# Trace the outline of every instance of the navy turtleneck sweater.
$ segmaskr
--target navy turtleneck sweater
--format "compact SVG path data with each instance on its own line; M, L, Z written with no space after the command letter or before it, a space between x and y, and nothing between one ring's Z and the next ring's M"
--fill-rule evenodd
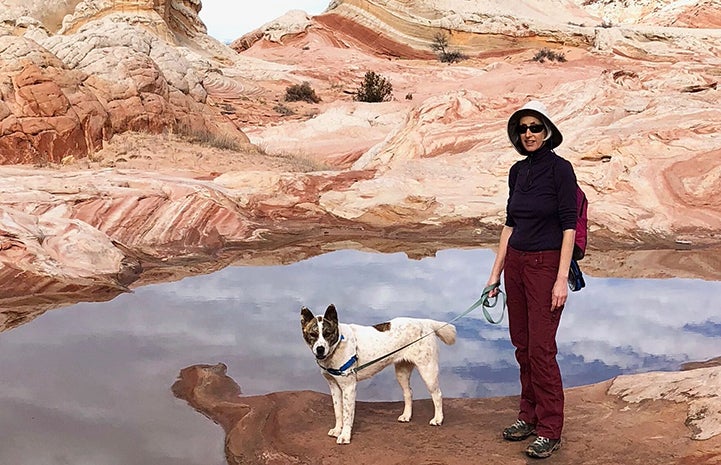
M575 174L571 163L557 155L550 149L542 148L514 164L509 171L509 197L506 210L507 216L505 224L514 229L508 243L513 249L524 251L561 250L563 231L567 229L575 229L577 216L576 203L577 190Z

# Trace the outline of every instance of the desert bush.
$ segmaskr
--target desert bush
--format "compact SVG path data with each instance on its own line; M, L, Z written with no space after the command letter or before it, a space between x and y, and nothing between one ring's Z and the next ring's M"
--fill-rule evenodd
M295 84L290 86L286 88L285 101L304 101L310 103L317 103L321 101L313 89L308 82L304 82L301 84Z
M446 63L453 63L467 59L467 56L459 51L455 50L448 50L448 38L446 34L442 32L437 32L434 37L434 40L431 46L432 50L437 53L440 61Z
M614 71L612 74L614 81L621 79L626 77L634 79L638 79L638 75L636 72L624 70L617 70L619 71Z
M283 116L289 116L294 114L294 112L292 109L281 103L279 103L273 107L273 110Z
M392 97L392 85L388 79L372 71L369 71L365 73L364 79L356 91L354 97L355 101L376 103L377 102L390 101Z
M458 62L468 59L467 55L464 54L459 51L449 51L438 56L440 61L446 63L451 63Z
M534 55L533 60L542 63L547 60L550 61L567 62L564 54L559 52L555 52L547 48L543 48Z

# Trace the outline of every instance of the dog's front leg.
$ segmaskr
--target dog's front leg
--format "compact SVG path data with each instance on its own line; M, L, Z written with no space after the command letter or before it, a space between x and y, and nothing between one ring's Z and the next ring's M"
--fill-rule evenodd
M340 436L342 428L343 416L343 395L340 387L334 377L324 374L329 386L332 398L335 420L335 426L328 431L328 435L336 438Z
M356 379L354 375L339 379L339 384L342 391L342 417L343 417L341 434L337 437L337 444L349 444L351 439L352 429L354 420L356 397Z

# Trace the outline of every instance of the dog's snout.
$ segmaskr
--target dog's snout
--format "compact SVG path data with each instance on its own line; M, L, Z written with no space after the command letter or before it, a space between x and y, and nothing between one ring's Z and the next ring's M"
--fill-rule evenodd
M315 353L317 358L323 358L325 355L325 347L323 346L318 346L317 348L316 346Z

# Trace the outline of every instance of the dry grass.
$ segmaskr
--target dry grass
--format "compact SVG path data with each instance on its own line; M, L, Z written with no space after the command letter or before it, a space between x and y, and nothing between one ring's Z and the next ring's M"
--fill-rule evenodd
M178 135L192 143L196 143L198 144L221 149L239 151L243 149L245 144L240 141L238 137L227 133L215 133L205 129L200 130L187 127L180 127L178 131Z
M302 153L295 153L283 152L275 154L268 154L264 146L258 147L259 153L266 157L278 159L283 161L283 163L288 164L294 168L293 171L302 172L329 171L336 170L330 166L330 165L313 159L313 158Z

